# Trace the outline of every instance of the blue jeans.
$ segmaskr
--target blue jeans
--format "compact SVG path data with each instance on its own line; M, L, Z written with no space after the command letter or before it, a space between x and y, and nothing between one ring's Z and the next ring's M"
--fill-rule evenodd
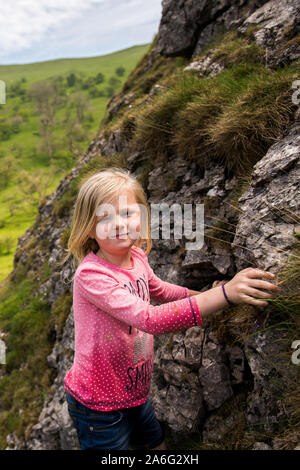
M129 408L109 411L99 411L88 408L76 400L70 393L66 391L66 395L69 413L76 428L81 450L91 450L95 449L110 450L128 450L129 447L134 450L143 449L150 449L156 447L162 443L164 439L164 432L157 419L153 408L148 397L144 404Z

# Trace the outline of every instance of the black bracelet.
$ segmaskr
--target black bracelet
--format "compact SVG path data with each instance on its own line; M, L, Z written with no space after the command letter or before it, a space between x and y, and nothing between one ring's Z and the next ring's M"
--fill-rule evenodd
M225 283L222 283L222 287L224 296L229 305L232 306L234 305L228 298L226 294L225 289L224 287Z

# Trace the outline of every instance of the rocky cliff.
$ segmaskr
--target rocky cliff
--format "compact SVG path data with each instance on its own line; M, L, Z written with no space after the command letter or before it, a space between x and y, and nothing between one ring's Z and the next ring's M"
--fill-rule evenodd
M58 271L55 263L62 259L71 219L77 181L84 171L115 163L122 164L137 174L145 186L150 202L185 203L205 203L205 243L201 250L185 251L184 240L155 240L149 259L154 271L163 279L198 290L207 290L215 279L228 279L244 267L255 266L282 276L290 262L299 260L296 234L300 232L299 183L300 169L300 126L298 105L292 101L292 82L284 93L289 101L280 104L278 119L281 123L269 137L273 118L269 116L256 142L259 117L252 128L248 125L246 142L237 149L242 152L253 138L253 158L244 170L235 171L234 150L240 130L237 126L228 139L228 154L222 149L223 160L217 146L197 145L194 158L181 146L178 138L162 147L163 134L158 135L147 144L139 118L144 108L150 117L164 101L167 92L176 85L178 78L190 74L199 82L210 79L215 83L232 67L250 61L264 68L272 79L281 67L298 67L300 53L299 42L300 12L297 0L221 0L213 2L208 0L165 0L158 34L149 51L129 78L120 94L112 98L98 135L74 168L40 207L38 220L19 240L11 282L15 279L19 268L26 266L26 275L38 273L44 262L49 262L50 271L46 280L39 282L37 277L35 294L42 294L52 308L56 308L59 300L70 296L71 290L66 281L72 275L72 265L66 265ZM180 449L293 449L300 445L300 439L295 401L288 401L286 391L291 398L297 389L298 368L290 362L290 348L299 320L294 309L299 307L299 297L293 290L295 282L292 277L282 303L293 307L289 310L281 310L275 303L264 309L249 306L229 308L217 313L201 327L157 337L151 399L159 419L165 425L170 445ZM63 379L72 362L74 344L72 307L67 303L62 321L53 328L52 352L47 356L47 367L52 369L53 384L44 401L38 421L30 425L23 436L11 431L7 438L7 449L78 449L76 434L68 415L64 394ZM163 153L161 159L151 159L150 146ZM198 137L198 128L189 137L191 142ZM220 121L215 121L215 132L220 131ZM27 249L33 238L35 242L34 250ZM299 276L299 267L290 269ZM288 319L290 328L282 328ZM225 48L228 36L231 47ZM206 155L203 165L202 152Z

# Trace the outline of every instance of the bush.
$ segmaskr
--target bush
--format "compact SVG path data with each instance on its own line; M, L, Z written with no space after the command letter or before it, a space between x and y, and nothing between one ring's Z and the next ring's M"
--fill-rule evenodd
M88 77L87 79L83 81L81 86L84 90L88 89L92 87L96 84L95 82L95 78L93 77Z
M67 76L67 86L69 87L73 87L75 85L77 77L76 77L75 73L71 73L71 74Z
M105 96L105 94L103 90L99 90L98 88L94 86L95 87L90 88L89 90L89 94L91 98L94 98L101 97Z
M10 123L11 129L13 133L18 133L20 132L20 128L24 121L21 115L15 115L10 119Z
M109 84L113 87L114 87L118 86L121 82L120 80L115 77L110 77L109 82Z
M121 77L123 76L125 72L125 68L123 66L119 66L115 71L116 75L119 75L117 76Z
M22 78L21 80L16 81L9 85L7 91L10 97L14 97L19 96L24 97L26 93L26 91L22 86L24 82Z
M96 76L95 78L95 82L96 84L100 84L104 82L105 80L105 78L104 73L103 75L100 71Z
M111 97L113 96L115 92L114 88L110 87L107 87L105 91L106 91L106 96L110 98Z
M3 120L0 123L0 139L3 140L9 140L13 132L12 128L11 127L8 123Z
M14 239L11 237L8 237L0 239L0 253L1 255L5 255L11 253L13 245L14 245Z

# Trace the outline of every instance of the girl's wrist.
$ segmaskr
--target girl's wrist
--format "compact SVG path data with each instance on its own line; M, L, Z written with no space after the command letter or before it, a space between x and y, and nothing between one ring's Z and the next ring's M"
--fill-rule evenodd
M229 299L225 289L225 285L228 283L224 282L223 282L221 287L222 287L223 294L225 298L228 305L230 306L234 306L235 304Z
M208 315L213 314L219 310L225 308L228 304L226 299L223 293L222 287L221 285L203 292L195 296L199 309L203 317L205 317Z

